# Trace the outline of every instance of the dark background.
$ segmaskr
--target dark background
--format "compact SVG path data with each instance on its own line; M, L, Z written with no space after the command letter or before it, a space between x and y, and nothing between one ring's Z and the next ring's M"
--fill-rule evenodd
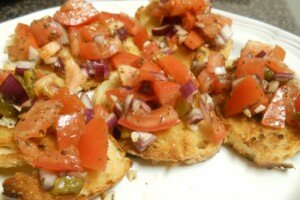
M300 29L296 23L294 18L291 13L285 0L213 0L213 7L234 13L240 14L246 16L263 21L276 26L300 36ZM63 0L0 0L0 22L30 13L35 11L60 5L65 1Z

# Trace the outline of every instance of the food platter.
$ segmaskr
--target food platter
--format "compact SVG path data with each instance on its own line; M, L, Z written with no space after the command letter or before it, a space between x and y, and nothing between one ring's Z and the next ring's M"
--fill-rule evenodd
M225 199L280 199L300 199L300 193L298 189L300 176L300 157L299 155L288 161L294 164L295 168L285 172L276 170L271 170L259 168L249 161L237 154L227 147L222 147L217 155L205 162L188 166L170 166L159 164L154 164L136 159L132 168L137 170L137 178L131 182L125 177L122 182L113 189L117 200L128 199ZM251 19L237 15L218 10L214 10L214 12L220 13L233 19L234 47L231 58L238 57L240 50L249 39L282 46L287 51L286 64L297 73L297 78L300 78L299 70L300 46L300 38L285 31L264 23ZM0 45L3 49L6 40L9 35L13 33L15 27L19 22L28 23L35 19L48 15L52 15L58 8L53 8L38 12L5 22L0 25ZM133 16L136 10L142 5L146 5L148 1L102 1L93 3L98 10L103 10L111 12L123 12ZM7 59L6 55L2 51L0 55L0 63L2 64ZM1 170L1 178L5 178L2 174L6 171Z

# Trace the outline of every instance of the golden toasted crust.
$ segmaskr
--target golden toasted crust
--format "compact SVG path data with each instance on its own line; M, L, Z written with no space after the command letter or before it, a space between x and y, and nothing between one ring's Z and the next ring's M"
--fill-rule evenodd
M238 117L226 119L225 122L228 131L228 135L226 144L232 146L238 153L243 155L252 160L260 166L270 168L292 168L293 165L286 163L285 160L294 156L300 149L300 136L299 131L291 128L285 128L280 130L266 127L252 119L251 120L243 116L242 117Z
M12 130L14 130L3 126L0 126L0 168L6 168L17 167L22 166L27 164L21 155L13 139L13 134Z
M125 152L121 150L120 146L118 144L112 136L110 136L109 141L107 154L108 158L107 166L105 171L88 171L87 175L85 178L85 183L81 192L80 195L55 196L48 192L41 189L39 181L37 175L30 176L23 173L17 173L13 176L5 180L3 184L4 191L4 195L24 200L45 200L76 199L87 199L94 196L104 192L112 187L122 179L126 174L132 163L129 159L125 157Z
M203 120L199 125L199 131L192 131L181 123L167 130L154 133L158 136L154 143L153 143L144 151L140 154L134 147L130 139L122 140L118 143L129 153L141 157L141 158L151 160L157 162L163 161L175 163L181 163L190 164L202 161L207 159L213 156L219 151L220 145L215 144L212 140L210 135L210 131L207 130L206 124Z

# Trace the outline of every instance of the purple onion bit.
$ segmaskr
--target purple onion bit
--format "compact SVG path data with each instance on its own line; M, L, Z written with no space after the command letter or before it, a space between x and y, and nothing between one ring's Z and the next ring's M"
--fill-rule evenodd
M19 81L11 74L8 75L8 76L1 85L0 88L0 93L2 94L3 98L12 102L13 104L20 105L29 100L29 97L25 90Z
M152 144L157 138L157 136L151 133L145 132L137 132L135 131L131 133L131 137L132 143L137 151L140 153L146 150L148 146Z
M88 64L87 71L89 76L96 79L98 81L102 81L108 78L110 73L109 67L108 63L104 60L100 60L96 61L87 61L87 66Z
M62 57L58 57L57 61L53 64L54 68L55 71L58 72L63 72L63 71L65 67L64 62Z
M161 21L161 25L166 25L170 24L168 25L172 24L173 25L177 24L181 24L182 20L183 19L179 16L167 17L169 16L164 16Z
M165 26L157 27L153 28L152 31L152 35L155 36L166 36L171 37L176 34L177 30L174 25L163 25Z
M182 95L185 99L189 99L197 90L197 89L192 80L189 80L189 81L180 87L180 91Z
M122 41L126 40L129 35L129 34L126 28L122 27L118 29L117 28L116 33L117 35L121 41Z
M292 73L276 73L274 76L275 80L282 82L288 81L294 79L295 77L296 76Z
M87 108L83 110L83 113L86 124L87 123L90 121L91 121L91 120L94 116L94 110L93 109L89 109Z
M258 53L255 57L260 58L262 58L268 54L263 50L262 51Z
M106 122L109 129L112 130L113 130L113 129L117 124L118 120L115 114L113 112L111 113L106 117L105 122Z
M17 66L15 69L15 74L21 76L23 76L25 71L29 70L31 68L19 67Z

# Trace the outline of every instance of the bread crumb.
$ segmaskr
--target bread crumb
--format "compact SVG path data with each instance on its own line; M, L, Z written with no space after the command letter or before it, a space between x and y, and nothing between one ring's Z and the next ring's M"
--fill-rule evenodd
M137 175L137 170L129 170L126 175L129 181L132 181L136 179Z

